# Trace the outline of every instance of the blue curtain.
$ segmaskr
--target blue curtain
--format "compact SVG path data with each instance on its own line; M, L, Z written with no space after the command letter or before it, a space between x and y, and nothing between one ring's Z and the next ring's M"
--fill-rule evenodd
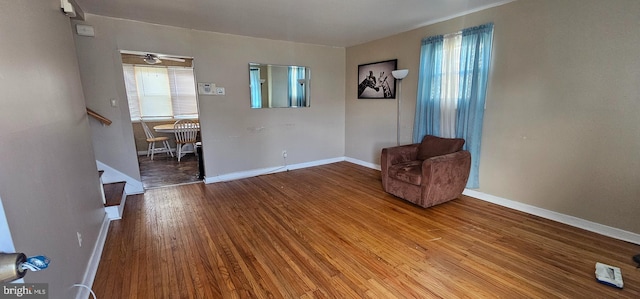
M251 107L254 108L261 108L262 104L261 91L260 74L259 69L252 69L254 68L250 69L250 77L251 99Z
M419 143L426 134L439 136L440 131L440 103L442 70L443 44L443 35L425 38L422 41L418 85L415 117L413 135L413 143Z
M290 66L288 72L289 82L288 87L289 105L294 106L301 107L306 106L306 101L305 92L306 84L300 84L298 79L305 79L306 68L304 67Z
M479 166L483 120L485 105L486 93L490 62L491 54L493 30L493 24L489 23L475 27L464 29L462 33L462 38L460 64L460 85L456 123L456 137L463 138L466 140L465 147L471 154L472 158L471 173L467 184L467 188L479 188Z
M465 149L471 153L472 161L470 175L466 188L479 188L479 164L484 110L491 53L493 30L493 24L489 23L475 27L464 29L462 35L460 58L459 93L456 115L456 137L465 139ZM422 43L413 141L417 144L426 134L440 136L440 108L443 47L443 36L435 36L423 39Z
M296 82L297 82L296 86L298 90L297 93L297 105L298 107L302 107L306 106L306 95L305 97L306 89L306 80L304 84L299 84L299 79L305 79L306 69L305 67L297 67Z

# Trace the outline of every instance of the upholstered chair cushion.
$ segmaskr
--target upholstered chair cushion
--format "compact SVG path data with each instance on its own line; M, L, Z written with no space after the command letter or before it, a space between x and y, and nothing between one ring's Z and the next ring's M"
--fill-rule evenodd
M444 155L456 152L462 150L465 140L460 138L443 138L430 135L426 135L423 139L418 148L417 159L421 160L425 160L432 157Z

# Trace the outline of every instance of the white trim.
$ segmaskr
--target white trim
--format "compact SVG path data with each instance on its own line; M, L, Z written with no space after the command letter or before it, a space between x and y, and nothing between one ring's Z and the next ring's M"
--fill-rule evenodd
M5 211L2 204L2 200L0 197L0 252L12 253L15 252L15 247L13 241Z
M309 162L281 166L277 167L273 167L244 171L225 174L212 177L205 177L204 184L209 184L213 183L229 181L246 178L275 173L291 170L299 169L317 166L334 163L338 162L345 161L344 156L335 158L320 160Z
M0 252L11 253L16 252L14 244L12 238L10 230L6 216L6 213L3 207L2 200L0 197ZM25 283L23 278L22 278L8 282L9 283Z
M109 220L117 220L121 219L121 217L118 212L118 206L107 206L109 207L105 207L105 212Z
M104 206L105 203L106 205L106 196L104 190L104 185L103 180L101 175L99 179L100 189L99 187L101 194L101 198Z
M118 220L122 219L123 211L126 203L127 193L123 192L120 205L116 206L113 206L105 207L105 211L109 220Z
M292 170L299 169L307 168L317 166L334 163L345 161L345 157L339 157L335 158L327 159L313 161L309 162L294 164L288 166L288 170Z
M123 192L120 205L118 207L118 215L121 216L117 219L122 219L123 214L126 202L126 201L128 194L125 192ZM110 219L113 220L115 219Z
M345 161L350 162L354 164L360 165L369 168L374 169L379 171L381 170L381 166L380 165L371 163L356 159L347 157L346 156Z
M537 207L511 200L488 194L468 189L464 190L463 194L469 196L482 200L530 214L534 215L593 232L606 236L625 241L636 244L640 244L640 234L635 233L604 225L568 215Z
M96 275L105 243L108 232L110 220L105 213L99 233L87 266L83 279L82 284L91 287L94 281ZM78 299L84 299L88 298L90 294L88 290L84 288L80 288L75 298Z
M129 195L142 194L144 193L144 188L142 182L135 179L107 165L97 160L96 159L97 168L104 171L102 178L105 184L124 181L126 182L125 189L125 193Z
M492 195L468 189L465 189L463 194L481 200L493 203L505 207L513 209L547 219L553 220L558 222L613 238L640 245L640 234L635 233L604 225L568 215L507 199ZM375 164L347 157L344 160L349 162L373 169L380 170L380 165Z

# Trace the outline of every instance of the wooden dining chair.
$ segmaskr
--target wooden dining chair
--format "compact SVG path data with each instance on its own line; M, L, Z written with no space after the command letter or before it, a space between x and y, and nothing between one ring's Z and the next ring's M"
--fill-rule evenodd
M140 121L146 136L146 140L148 144L147 156L152 160L154 159L154 155L157 151L159 153L164 152L168 152L173 158L173 154L170 146L168 142L169 138L164 136L159 137L155 137L150 129L144 121L141 118ZM161 142L164 147L156 148L156 142Z
M177 152L177 158L179 163L182 155L183 145L192 144L194 153L196 153L196 147L197 137L199 129L199 122L192 120L188 120L179 120L174 123L174 129L176 142Z

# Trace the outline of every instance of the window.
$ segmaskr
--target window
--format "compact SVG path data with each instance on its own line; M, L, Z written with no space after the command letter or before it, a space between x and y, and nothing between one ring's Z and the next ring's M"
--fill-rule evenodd
M488 80L493 30L493 24L489 23L480 26L468 28L456 33L428 37L422 40L413 140L417 144L426 134L444 137L456 137L465 139L464 148L470 151L472 157L470 175L466 188L479 188L479 182L478 173L484 109Z
M198 118L197 101L193 68L187 67L153 66L123 64L123 70L130 113L132 122L143 118L153 120L188 118Z
M440 107L441 127L441 137L451 138L455 137L457 103L459 94L460 57L460 52L462 37L461 32L456 33L444 36L443 45L443 55L441 89Z

